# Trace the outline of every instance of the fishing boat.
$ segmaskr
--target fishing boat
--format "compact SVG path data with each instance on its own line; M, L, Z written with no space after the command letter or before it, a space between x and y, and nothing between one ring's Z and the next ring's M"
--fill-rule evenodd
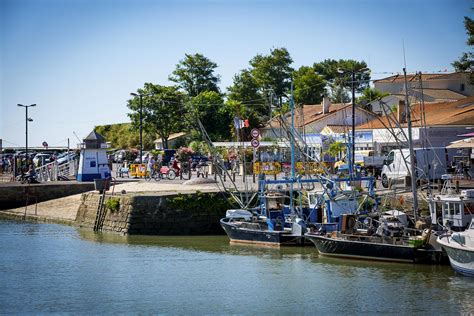
M442 235L438 237L438 242L446 252L449 258L450 264L455 271L463 275L474 277L474 220L472 220L469 227L465 231L455 232L450 231L449 233Z
M221 226L225 231L232 243L244 243L278 247L284 245L301 245L304 241L303 237L306 230L305 222L301 218L295 217L292 223L280 215L276 218L270 218L253 213L247 210L237 209L239 210L228 210L225 218L220 220Z

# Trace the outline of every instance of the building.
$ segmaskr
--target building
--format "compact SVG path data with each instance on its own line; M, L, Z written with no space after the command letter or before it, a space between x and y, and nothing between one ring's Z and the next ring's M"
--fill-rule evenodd
M456 73L407 75L407 82L409 101L413 103L422 100L425 102L443 102L458 101L470 96L474 96L474 86L469 83L469 73L463 72L454 72ZM403 75L396 75L374 81L374 89L381 92L391 94L378 101L371 102L370 106L373 112L384 115L386 111L383 110L384 105L388 110L397 105L399 100L405 100L405 80Z
M332 105L328 98L324 98L321 104L313 105L304 105L300 108L295 110L295 117L294 119L295 127L301 134L310 135L318 135L328 126L346 126L350 129L352 125L352 104L338 103ZM273 118L262 130L262 137L265 139L279 139L281 136L286 137L285 128L291 126L291 113L285 113L282 123L279 117ZM360 125L373 119L376 115L360 107L356 107L355 112L355 124Z
M411 111L413 143L415 147L446 147L452 142L459 139L459 135L474 131L474 97L468 97L459 101L453 102L429 103L425 103L423 108L422 103L413 104ZM384 154L394 149L401 147L408 147L406 135L408 134L406 118L406 111L404 101L399 101L397 111L388 116L379 117L368 122L357 126L357 132L366 133L371 133L372 144L377 153ZM394 122L399 122L401 129L396 127Z
M187 133L183 132L178 132L180 133L175 133L170 135L168 139L168 147L170 148L174 148L179 139L187 135ZM163 144L161 139L157 139L154 141L155 147L155 149L160 150L164 149L163 148Z

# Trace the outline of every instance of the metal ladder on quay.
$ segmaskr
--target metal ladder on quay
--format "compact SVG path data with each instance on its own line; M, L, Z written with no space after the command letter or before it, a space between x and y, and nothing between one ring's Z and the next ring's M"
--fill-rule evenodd
M105 196L111 182L113 183L112 186L113 186L112 191L112 196L114 195L114 191L116 183L116 182L115 178L108 178L105 182L104 187L100 194L99 199L99 201L93 230L96 232L102 230L106 215L107 211L107 207L105 205Z
M101 231L103 226L107 210L105 206L105 198L106 190L104 189L99 197L99 201L93 230L95 231L93 232Z

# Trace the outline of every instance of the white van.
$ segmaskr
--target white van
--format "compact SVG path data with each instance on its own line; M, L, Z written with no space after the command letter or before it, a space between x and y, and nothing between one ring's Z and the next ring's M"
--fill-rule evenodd
M414 148L415 158L416 175L417 179L421 178L428 179L431 181L441 179L443 174L446 174L450 156L451 158L457 149L449 149L442 147L437 147L435 148ZM387 188L390 180L393 181L401 180L410 175L411 164L410 159L409 149L393 150L386 156L382 170L382 185Z

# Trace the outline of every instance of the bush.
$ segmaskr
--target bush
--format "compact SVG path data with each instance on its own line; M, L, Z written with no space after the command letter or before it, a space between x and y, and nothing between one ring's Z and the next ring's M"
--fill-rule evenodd
M106 208L110 210L113 213L119 210L120 208L120 199L118 198L111 198L107 200L105 204Z

